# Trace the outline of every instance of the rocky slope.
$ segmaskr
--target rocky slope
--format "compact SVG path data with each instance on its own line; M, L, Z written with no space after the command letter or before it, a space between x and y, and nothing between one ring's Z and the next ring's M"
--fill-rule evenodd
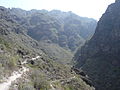
M96 25L97 22L93 19L85 18L86 17L81 17L71 12L63 12L58 10L54 10L49 12L45 10L35 10L27 11L15 8L14 8L10 10L13 14L18 16L19 17L14 19L19 22L22 25L27 28L28 32L27 30L28 35L37 40L38 41L44 41L48 42L55 43L64 48L69 49L73 51L81 44L83 44L85 40L89 38L93 35Z
M73 56L73 52L75 52L77 48L82 46L87 39L90 39L94 32L96 26L96 22L94 19L84 18L86 17L81 17L71 12L63 12L58 10L54 10L49 12L46 10L35 10L27 11L17 8L8 9L8 10L11 14L11 18L16 22L20 24L21 26L25 28L24 32L32 38L38 41L44 52L48 54L49 57L54 59L54 58L59 62L66 64L71 62Z
M76 61L77 62L76 67L81 68L84 70L93 81L94 84L96 88L96 90L120 90L120 85L119 87L120 81L120 56L119 58L120 52L120 0L116 0L116 2L108 6L107 10L106 11L103 15L98 23L95 33L92 38L92 39L87 42L86 43L81 49L79 49L74 58Z
M7 84L3 86L3 89L4 90L4 88L8 88L11 90L49 90L54 89L71 90L94 90L94 88L86 83L81 77L81 75L78 75L71 71L70 67L62 64L60 64L54 61L50 58L48 56L42 49L39 43L40 42L38 42L30 37L26 34L27 29L17 21L13 18L20 18L17 16L12 14L10 10L3 7L0 7L0 74L0 84L1 82L0 86L1 88L4 83ZM12 73L14 73L15 72L19 73L22 72L22 76L22 77L16 80L16 78L11 78ZM24 71L25 70L23 67L23 71L22 71L21 70L23 66L29 69L28 71ZM37 56L39 56L42 58L38 58L35 62L34 59L34 58ZM6 82L4 78L8 78L8 81L10 84ZM11 87L5 87L7 85L11 85ZM69 81L66 80L68 79ZM26 61L27 59L27 63ZM24 62L25 60L25 64Z

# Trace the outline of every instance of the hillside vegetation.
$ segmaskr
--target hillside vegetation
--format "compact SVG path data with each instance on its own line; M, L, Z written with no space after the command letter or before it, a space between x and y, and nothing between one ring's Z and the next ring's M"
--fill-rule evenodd
M71 71L71 67L67 65L61 64L57 62L55 62L56 58L54 58L55 60L52 59L48 54L48 53L52 54L50 52L46 53L46 52L48 49L45 51L44 51L46 47L41 47L47 44L41 45L43 43L41 43L30 37L27 33L29 29L30 28L23 24L21 24L23 19L21 19L17 21L16 19L22 18L22 16L14 15L11 9L3 8L5 7L0 7L0 74L0 88L2 83L6 82L6 77L7 79L13 74L11 73L19 71L21 72L20 70L23 66L29 69L29 71L25 72L22 76L13 82L11 84L11 88L10 86L9 90L52 90L56 89L69 90L94 90L93 86L91 86L84 81L85 80L81 78L81 75L77 75L76 73ZM60 51L58 50L56 48L56 52L61 53L63 53L61 51L63 51L67 53L63 48L59 48L61 49ZM32 58L36 58L34 57L39 56L41 57L36 60L32 60ZM25 60L26 62L27 63L22 64ZM55 43L55 47L57 48L58 47ZM61 54L62 56L60 57L63 57L63 54ZM52 46L51 44L50 48ZM56 56L57 53L55 53ZM61 58L60 58L61 60L63 59Z
M81 17L71 12L64 12L57 10L48 11L46 10L33 10L27 11L17 8L13 8L9 10L12 14L12 18L23 27L25 28L25 30L24 32L32 38L38 41L41 46L43 51L49 55L47 56L49 56L54 59L55 58L59 62L66 64L66 63L70 63L74 53L78 47L80 47L84 44L86 40L90 39L94 33L94 31L96 27L96 20L84 17ZM62 57L62 61L61 59ZM56 48L53 48L54 47Z

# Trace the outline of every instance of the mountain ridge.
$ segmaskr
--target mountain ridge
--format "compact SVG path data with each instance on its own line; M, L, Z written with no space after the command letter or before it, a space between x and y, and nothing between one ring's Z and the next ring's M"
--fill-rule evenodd
M82 39L90 38L94 32L95 27L96 25L96 21L93 19L92 19L81 17L71 12L64 12L57 10L49 11L51 12L44 10L35 10L27 11L20 9L12 8L11 11L12 12L19 17L21 17L25 19L26 21L23 20L24 23L23 24L20 21L18 21L22 26L25 22L26 25L27 23L27 28L29 25L28 33L31 37L39 41L40 40L50 40L50 41L59 45L62 47L69 48L78 46L77 43L73 43L74 45L75 46L70 46L69 43L70 40L69 39L73 37L68 36L67 33L74 36L73 38L75 38L80 42L84 42L80 39ZM61 41L62 34L68 42L64 41ZM39 36L35 33L38 32L40 34L40 31L42 31L44 35L40 35ZM87 33L85 37L85 34L86 32L90 34L87 35ZM86 27L84 26L85 24L86 26ZM47 31L48 33L48 34L46 33ZM73 50L75 50L74 47ZM88 30L89 27L89 32ZM77 36L79 37L75 37L76 36ZM79 28L80 26L80 30ZM76 38L80 38L78 39ZM76 42L75 40L74 42ZM28 19L30 20L27 20Z
M4 80L4 78L10 77L12 73L20 71L23 66L27 68L29 68L29 72L25 72L23 76L14 82L14 79L12 79L11 83L10 81L11 85L9 88L11 90L17 89L18 90L46 90L50 90L52 89L51 84L52 81L57 80L60 82L57 82L52 83L52 87L53 85L55 89L72 90L70 89L83 90L89 89L87 90L94 90L94 88L82 80L81 75L78 75L73 72L71 72L71 67L68 65L61 64L57 62L48 56L40 45L40 43L32 38L26 33L28 28L27 29L26 25L21 25L21 23L24 23L24 19L19 19L23 17L19 17L13 14L10 10L3 7L0 7L0 74L0 83L6 83ZM42 57L34 61L37 55ZM74 76L76 76L75 78L71 78ZM66 80L68 77L69 81ZM21 20L20 21L20 22L17 21ZM24 68L23 71L25 70Z
M77 49L77 48L82 46L85 42L86 40L91 38L94 32L96 26L96 22L94 19L84 18L86 17L81 17L71 12L63 12L59 10L54 10L50 11L44 10L36 10L34 9L30 11L26 11L18 8L11 8L13 9L9 9L9 10L13 16L12 16L15 21L25 28L25 33L32 38L38 41L42 48L48 55L54 59L55 58L59 59L56 61L63 63L68 62L70 63L72 59L74 53ZM59 52L62 52L63 55L66 54L66 57L63 58ZM53 44L54 47L57 48L52 50L53 47L49 46L49 44ZM50 51L52 53L49 53ZM60 59L61 57L62 59L62 60ZM49 52L48 51L49 49Z

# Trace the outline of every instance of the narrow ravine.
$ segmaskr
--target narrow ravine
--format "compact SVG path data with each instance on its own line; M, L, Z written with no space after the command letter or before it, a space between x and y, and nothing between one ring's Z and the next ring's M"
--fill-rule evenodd
M0 90L9 90L10 87L13 82L19 78L21 78L21 76L27 72L28 70L29 72L29 68L27 68L23 65L27 63L27 60L25 60L25 61L21 63L22 65L22 69L21 67L18 71L14 71L10 77L9 76L7 80L4 81L6 82L1 83L0 86ZM40 58L40 56L36 56L35 58L32 58L32 60L35 60Z

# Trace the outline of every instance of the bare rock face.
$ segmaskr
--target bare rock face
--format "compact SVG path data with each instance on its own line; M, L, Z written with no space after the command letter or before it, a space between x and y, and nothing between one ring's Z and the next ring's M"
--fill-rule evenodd
M119 87L120 81L120 56L119 58L120 52L120 0L116 0L116 2L108 6L107 10L106 11L103 15L98 23L95 33L92 38L92 39L87 42L76 54L74 59L75 59L77 63L76 67L82 67L82 68L88 75L93 81L94 84L96 88L96 90L120 90L120 85Z

